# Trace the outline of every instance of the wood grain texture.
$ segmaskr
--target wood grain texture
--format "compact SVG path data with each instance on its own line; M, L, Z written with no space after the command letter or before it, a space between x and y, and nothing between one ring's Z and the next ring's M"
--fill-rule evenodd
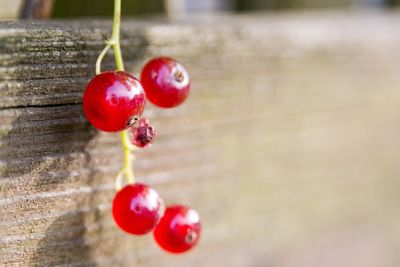
M118 136L97 132L88 125L81 111L81 95L88 80L93 75L95 59L109 33L110 23L91 21L36 23L12 22L0 24L0 224L0 266L161 266L298 267L309 266L396 267L400 265L400 258L397 252L400 247L400 164L399 160L400 134L400 42L399 13L313 13L301 15L290 14L203 18L183 23L166 23L162 21L124 21L122 35L122 46L129 70L137 74L146 59L161 54L175 57L185 64L193 79L192 93L186 104L174 110L159 110L149 105L145 113L158 128L160 135L152 148L138 152L135 167L139 180L154 186L168 203L181 202L195 207L203 217L204 233L198 249L179 257L165 254L155 246L150 236L134 237L121 233L113 223L110 212L114 178L122 159ZM114 68L110 54L105 61L105 70Z

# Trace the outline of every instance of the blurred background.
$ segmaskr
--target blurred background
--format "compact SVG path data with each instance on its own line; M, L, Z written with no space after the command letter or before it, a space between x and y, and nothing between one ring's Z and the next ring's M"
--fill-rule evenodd
M263 10L312 9L333 9L381 7L382 8L390 8L399 5L400 0L204 0L200 1L196 0L149 0L145 1L139 0L126 1L123 11L125 15L144 15L166 13L172 16L182 16L183 14L201 12L241 12ZM52 12L45 15L55 18L66 18L96 16L96 17L109 16L112 14L112 8L113 2L108 0L96 0L95 6L91 0L1 0L0 9L0 19L9 19L19 17L21 10L21 6L25 1L27 6L31 8L35 5L42 5L51 6Z

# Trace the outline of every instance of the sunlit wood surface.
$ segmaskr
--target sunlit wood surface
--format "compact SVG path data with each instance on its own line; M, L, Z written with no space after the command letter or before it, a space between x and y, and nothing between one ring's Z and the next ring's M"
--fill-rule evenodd
M400 13L372 12L368 13L324 13L265 15L194 19L190 22L169 24L161 21L124 21L122 43L128 68L137 74L146 59L159 54L175 57L185 64L193 79L192 94L181 108L169 110L154 109L150 104L145 112L161 133L152 148L138 153L135 168L139 180L156 188L167 203L184 203L195 207L202 216L204 231L200 245L193 252L180 256L172 256L159 250L150 236L140 237L129 236L117 229L111 217L110 206L114 193L114 177L123 160L118 135L100 133L90 127L82 114L81 95L88 80L93 74L96 57L109 33L110 23L85 21L50 23L0 23L0 223L0 266L107 266L168 267L193 266L222 267L400 267L400 65ZM113 69L112 58L109 54L104 69Z

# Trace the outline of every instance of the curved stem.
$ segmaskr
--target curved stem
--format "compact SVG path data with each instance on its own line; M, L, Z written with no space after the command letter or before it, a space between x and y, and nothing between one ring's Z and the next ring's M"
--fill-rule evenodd
M107 45L102 51L98 57L96 63L96 75L100 74L101 72L101 64L104 57L108 51L111 47L112 46L111 44L107 44Z
M123 184L124 184L122 180L124 179L124 174L123 169L120 169L116 177L115 182L115 187L116 191L118 191L122 189L123 188Z

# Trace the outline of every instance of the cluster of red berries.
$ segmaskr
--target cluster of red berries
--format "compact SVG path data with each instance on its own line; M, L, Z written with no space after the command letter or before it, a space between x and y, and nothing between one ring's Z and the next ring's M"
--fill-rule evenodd
M92 125L101 131L112 132L130 130L132 144L138 147L146 147L151 144L157 132L146 118L140 119L146 104L146 98L155 105L164 108L169 108L177 106L184 102L189 93L190 87L189 75L181 64L171 58L161 57L149 61L143 69L140 81L129 73L122 71L110 71L99 74L91 80L86 89L83 98L83 107L85 115ZM126 185L123 189L117 192L113 201L112 211L115 222L125 232L136 235L142 235L153 231L156 242L164 249L170 252L177 253L185 252L194 246L199 240L201 229L200 219L196 211L185 206L175 205L164 208L163 202L155 190L144 184L135 183Z

